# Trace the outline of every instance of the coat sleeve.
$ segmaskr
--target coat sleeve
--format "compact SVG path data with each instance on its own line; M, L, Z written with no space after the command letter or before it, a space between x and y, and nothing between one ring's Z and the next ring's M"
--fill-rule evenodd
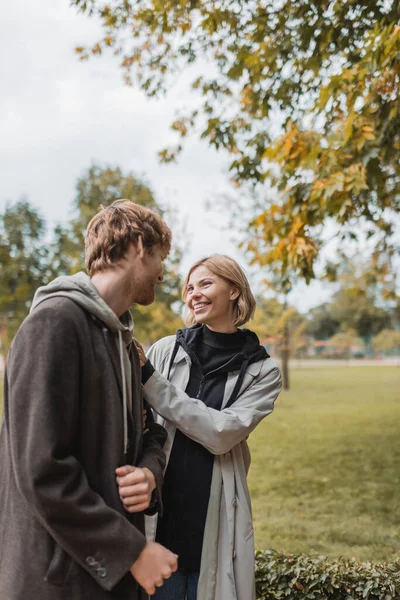
M143 445L142 454L139 461L138 466L142 468L147 467L153 473L156 483L156 487L153 493L150 506L145 512L146 515L152 515L158 512L162 515L162 495L163 473L166 463L166 456L162 449L167 438L167 432L163 427L155 422L151 409L146 404L146 416L145 429L143 437Z
M121 514L107 505L103 499L90 485L83 467L74 453L78 428L81 378L85 365L83 348L87 345L74 313L61 314L57 307L51 304L47 307L39 307L25 321L13 342L7 366L9 422L12 461L18 488L30 511L57 543L64 550L106 590L111 590L128 571L145 546L145 537Z
M159 415L171 422L188 437L201 444L213 454L218 455L228 452L237 444L246 438L262 419L272 412L275 401L281 389L281 378L279 370L269 358L271 367L262 377L256 378L249 388L240 395L233 405L220 411L208 407L200 400L190 397L184 392L176 387L157 370L148 379L143 388L145 399ZM151 356L156 358L154 351Z
M151 408L144 401L139 403L146 412L144 420L143 435L143 439L140 456L136 466L143 468L146 467L153 473L156 483L156 487L153 492L150 505L144 514L152 515L157 512L162 513L162 496L163 474L166 462L166 457L163 448L167 438L167 432L163 427L155 422ZM141 371L139 355L135 346L132 342L131 351L132 365L138 385L138 393L140 393L142 399ZM141 413L140 418L144 417Z

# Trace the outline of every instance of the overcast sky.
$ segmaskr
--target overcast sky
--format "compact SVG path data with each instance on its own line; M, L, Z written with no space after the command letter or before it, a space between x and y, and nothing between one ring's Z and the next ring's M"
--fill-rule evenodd
M205 202L221 194L233 193L227 169L230 157L216 153L195 139L189 139L177 165L159 165L156 152L175 140L169 128L177 110L191 103L184 76L179 79L167 97L160 100L150 100L141 92L125 86L115 60L111 55L81 63L73 52L76 45L86 45L99 38L100 28L97 22L77 13L66 0L42 0L35 2L13 0L2 5L0 29L0 50L2 58L0 69L0 161L1 167L0 190L0 211L7 201L14 202L24 196L40 210L50 225L69 218L77 178L92 164L119 166L125 171L132 170L150 185L159 204L176 207L187 226L190 242L183 265L185 269L198 258L214 252L231 254L245 267L245 260L236 248L237 235L224 229L228 219L225 213L205 209ZM291 300L302 312L328 298L331 290L315 282L312 286L299 285L292 294Z

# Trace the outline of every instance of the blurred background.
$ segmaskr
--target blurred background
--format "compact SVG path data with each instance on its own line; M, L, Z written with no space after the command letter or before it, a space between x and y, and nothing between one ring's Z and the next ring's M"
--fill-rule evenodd
M232 255L246 269L259 304L251 327L282 368L285 389L275 411L251 437L253 460L250 477L258 547L380 561L399 556L400 390L399 208L400 204L400 11L397 1L286 2L282 0L142 2L82 0L42 0L39 6L16 0L2 9L0 124L0 373L13 336L27 313L35 290L57 276L82 270L83 233L98 207L124 197L159 210L173 231L173 249L154 305L134 308L135 334L146 347L183 326L180 290L184 274L195 260L214 252Z

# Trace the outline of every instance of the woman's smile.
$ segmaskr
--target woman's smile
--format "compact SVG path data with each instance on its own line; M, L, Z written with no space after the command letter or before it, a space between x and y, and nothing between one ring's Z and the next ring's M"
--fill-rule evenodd
M200 313L198 312L203 312L207 307L211 305L211 302L201 301L203 302L197 302L193 303L193 310L195 314Z

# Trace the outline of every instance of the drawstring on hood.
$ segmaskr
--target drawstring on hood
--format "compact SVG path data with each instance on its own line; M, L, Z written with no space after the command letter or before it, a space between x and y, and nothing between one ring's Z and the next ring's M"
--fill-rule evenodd
M122 378L123 412L124 451L126 455L128 447L128 410L132 412L131 369L127 347L132 343L133 321L130 312L126 312L119 318L103 299L87 274L82 271L72 276L60 276L47 285L38 288L34 296L30 312L47 299L57 297L65 297L70 299L92 315L92 317L104 323L103 334L106 338L107 329L118 336L118 348Z

